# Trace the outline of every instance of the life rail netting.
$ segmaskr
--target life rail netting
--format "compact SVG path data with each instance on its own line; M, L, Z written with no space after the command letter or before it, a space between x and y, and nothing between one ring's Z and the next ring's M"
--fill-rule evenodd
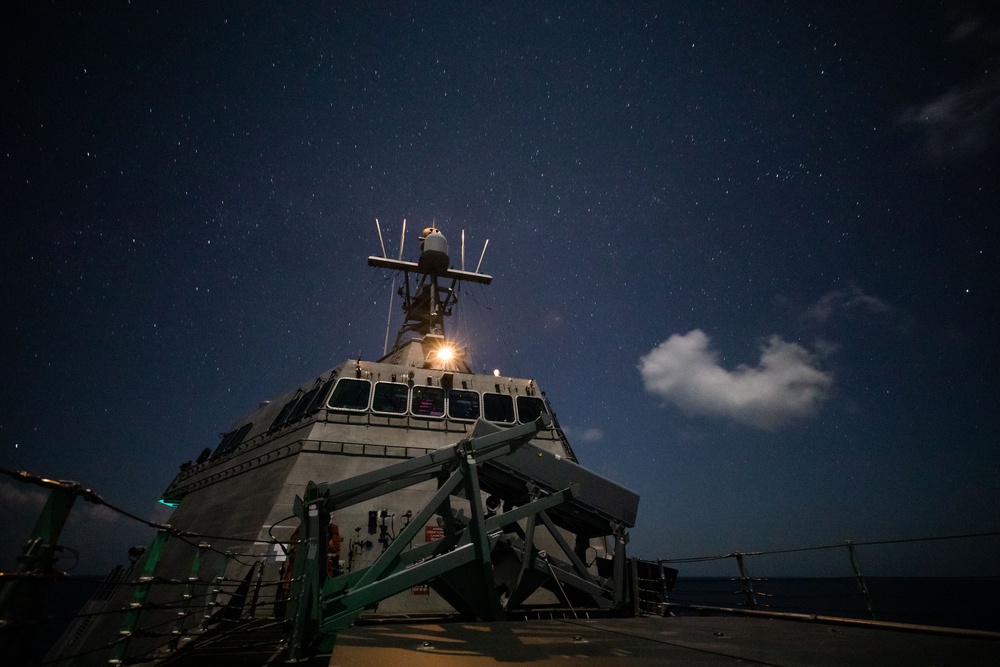
M71 615L35 615L29 618L5 617L0 629L9 632L39 624L83 620L109 616L134 617L144 611L174 612L166 620L122 633L109 643L83 651L33 663L39 665L61 664L99 651L124 654L122 646L137 637L161 641L139 655L132 655L119 663L142 661L172 645L176 646L179 636L195 627L203 630L219 616L219 594L235 597L241 585L246 587L250 577L256 574L254 601L249 613L251 617L260 609L270 608L274 617L280 616L283 602L278 590L267 600L256 600L260 590L283 586L284 581L262 581L266 554L217 549L205 540L269 547L279 546L286 554L295 541L279 540L269 533L270 541L181 531L171 525L146 519L105 500L100 495L73 482L48 479L25 472L0 468L0 473L20 482L51 490L60 489L156 530L158 534L182 541L200 551L210 551L225 558L219 575L211 579L198 575L180 579L137 575L133 568L109 574L92 598L109 599L117 588L175 590L177 594L165 601L148 601L144 594L135 596L124 608L84 611ZM855 548L961 540L1000 538L1000 531L984 532L886 540L850 541L814 546L680 558L660 559L654 562L663 566L681 566L735 560L740 570L737 577L682 577L673 591L666 593L655 603L661 614L673 613L675 609L730 605L753 609L777 609L796 612L806 603L810 612L822 611L875 618L873 601L885 600L881 577L862 577L855 552ZM753 558L755 563L772 556L842 549L848 549L853 576L827 578L825 587L816 584L818 577L757 577L748 575L746 561ZM52 580L96 583L94 578L74 576L51 565L34 571L0 572L0 587L18 580ZM1000 576L969 578L974 586L986 587L995 600L1000 591ZM228 578L223 574L231 561L250 569L246 578ZM863 604L817 608L830 599L859 601ZM902 599L895 606L907 606L912 613L914 602L898 590L893 594ZM56 552L68 552L76 558L76 551L63 545L51 545ZM927 598L927 590L913 591L914 598ZM247 618L247 607L242 607L235 618ZM811 582L812 588L791 585L795 582ZM949 604L936 592L938 606ZM185 621L201 617L201 622L193 626ZM931 618L940 622L941 613Z
M52 490L57 489L96 505L101 505L122 516L156 530L158 537L176 539L200 551L211 551L223 558L219 576L207 578L199 574L181 579L142 575L133 568L142 554L130 555L131 564L127 570L118 567L101 582L93 577L75 576L54 566L56 558L68 551L78 562L78 551L62 544L48 545L57 556L35 569L0 573L0 589L16 582L79 582L98 587L80 613L69 615L34 614L22 615L12 608L1 609L0 631L9 635L47 624L86 621L111 616L136 618L143 611L171 612L166 620L136 628L123 629L115 639L95 648L31 661L35 666L67 663L75 659L100 652L125 654L121 646L136 638L161 639L139 655L131 655L120 663L142 662L171 645L177 645L180 635L194 628L205 629L218 619L213 617L226 606L217 601L220 595L228 595L231 600L258 570L262 573L265 554L218 549L205 540L271 547L277 544L287 554L292 541L277 540L269 531L270 541L183 531L166 524L139 516L106 500L98 494L73 482L49 479L24 472L0 468L0 473L20 482ZM253 583L253 603L249 610L251 614L262 608L276 608L284 602L277 590L265 600L257 600L261 590L284 586L283 580L265 582L259 573ZM93 600L109 600L118 588L143 589L143 593L134 595L123 608L86 611ZM231 578L223 575L231 561L250 569L246 578ZM176 590L166 601L149 601L144 592L155 586L159 591ZM189 619L201 617L201 623L191 627ZM245 607L238 611L244 618L248 612ZM224 620L239 620L229 617Z

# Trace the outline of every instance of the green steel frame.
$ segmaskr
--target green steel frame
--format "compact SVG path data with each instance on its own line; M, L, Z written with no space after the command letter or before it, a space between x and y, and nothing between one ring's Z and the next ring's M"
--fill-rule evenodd
M302 497L295 500L295 511L302 523L286 618L291 622L290 659L300 659L319 645L330 648L338 633L351 625L365 609L379 601L426 582L460 613L486 620L502 620L518 609L533 592L546 585L572 610L568 587L576 600L587 599L594 609L626 612L629 608L625 583L625 532L620 524L609 525L608 534L615 536L614 576L610 582L594 577L545 511L573 499L575 483L564 489L544 489L529 481L530 500L517 507L508 506L498 515L483 508L478 466L510 453L552 424L546 414L535 422L458 442L435 452L337 483L308 485ZM372 565L335 577L326 577L326 534L331 512L430 480L437 480L437 491ZM512 587L498 587L493 555L500 543L521 560L516 582ZM565 562L535 548L535 528L544 525L566 557ZM410 544L436 514L445 531L443 538L411 549ZM451 495L469 501L471 516L467 523L456 520L451 509ZM517 524L526 520L526 531Z

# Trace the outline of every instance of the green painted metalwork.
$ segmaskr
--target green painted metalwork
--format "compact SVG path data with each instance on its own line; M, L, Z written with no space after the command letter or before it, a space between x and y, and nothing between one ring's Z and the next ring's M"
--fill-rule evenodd
M484 521L485 512L483 507L475 458L470 454L461 461L460 467L466 482L466 497L470 503L473 520L469 524L470 538L474 547L475 561L478 570L469 583L471 590L467 590L468 597L479 602L477 611L480 618L488 621L499 620L504 613L495 591L495 582L491 555L493 546L490 542Z
M294 622L289 651L289 659L298 661L303 655L308 643L317 635L319 622L319 595L325 572L325 528L329 520L329 514L320 510L316 503L306 505L298 496L295 500L295 510L301 519L300 540L294 566L290 596L286 617ZM308 485L306 492L307 497L311 495L314 485ZM325 514L325 521L320 520Z
M615 521L611 526L615 540L613 568L614 587L612 595L617 608L621 608L629 602L629 591L626 585L626 546L629 540L629 535L622 523Z
M507 608L515 608L523 603L525 599L543 583L547 575L537 571L536 557L539 553L534 546L535 529L537 520L537 513L528 517L521 546L521 564L516 581L508 596L506 603ZM538 495L537 490L533 490L531 498L537 499Z
M330 648L337 633L349 627L367 607L419 584L427 583L459 611L488 621L504 619L513 602L517 606L545 582L568 587L593 600L593 606L606 610L623 608L624 599L594 577L545 512L573 500L575 481L569 488L541 490L534 482L526 481L522 491L513 491L519 500L508 504L501 514L487 513L483 507L479 468L484 462L510 453L551 423L545 414L535 422L462 441L429 454L332 484L308 484L302 498L295 498L294 511L301 523L286 618L292 622L289 659L302 660L318 642ZM331 512L433 479L438 480L438 490L370 566L332 578L326 578L326 532ZM516 590L502 603L494 572L494 553L502 541L505 553L522 559ZM542 555L534 546L533 534L539 522L545 524L569 562ZM444 528L444 538L412 548L413 542L436 514ZM615 569L624 575L624 542L622 525L608 526L608 533L616 533ZM450 497L462 497L470 504L470 516L467 523L454 520ZM527 519L530 531L525 536L517 522ZM570 599L564 591L561 597L567 605ZM619 580L616 590L625 588Z
M436 553L425 563L404 570L402 555L404 549L436 513L450 520L449 497L459 491L468 496L479 496L477 483L470 481L470 470L475 470L475 455L484 458L499 456L528 441L540 430L551 424L546 415L536 422L462 442L417 458L333 484L308 485L302 498L295 498L294 510L301 520L300 542L296 559L287 616L293 623L290 651L290 659L300 659L319 630L329 634L348 627L365 607L388 596L461 567L492 549L492 544L484 540L488 534L481 510L473 519L478 528L475 545L451 525L446 526L453 533L444 541L462 545L444 553ZM434 478L441 479L439 489L391 545L368 568L335 579L325 585L325 558L319 559L319 552L325 545L325 531L330 511L362 502Z
M129 644L145 602L146 598L154 580L153 574L157 566L165 544L171 533L171 529L167 526L163 526L158 531L150 548L146 553L144 566L133 594L133 598L123 619L119 633L119 639L112 648L108 664L113 665L120 665L126 655Z
M188 618L191 601L195 596L196 586L199 581L202 562L204 554L212 545L202 541L198 546L192 563L190 573L183 590L180 606L172 633L175 635L174 645L175 649L185 628L186 619Z
M58 550L58 540L76 498L81 492L80 485L74 482L60 482L43 480L44 484L51 492L41 512L31 535L18 559L18 566L14 577L0 588L0 655L15 657L19 654L21 636L16 624L40 616L51 579L58 574L55 568L55 557Z

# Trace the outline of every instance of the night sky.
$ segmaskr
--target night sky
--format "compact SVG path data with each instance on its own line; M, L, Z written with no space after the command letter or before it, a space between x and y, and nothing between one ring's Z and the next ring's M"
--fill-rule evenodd
M1000 15L994 3L921 2L653 3L14 3L0 8L0 180L0 369L0 466L78 482L134 513L163 521L169 513L155 502L182 463L197 456L247 411L350 358L381 357L392 275L366 266L366 256L381 253L374 219L380 219L389 255L398 254L401 222L407 219L406 259L416 259L416 231L433 221L448 236L457 266L462 229L470 271L489 240L481 271L494 275L493 286L466 288L450 328L471 347L475 367L535 379L551 401L582 463L642 495L631 555L671 558L827 544L996 531L1000 509L1000 271ZM859 551L870 574L998 574L1000 538ZM152 532L81 500L63 541L80 552L75 572L102 572ZM40 490L0 478L4 566L8 568L43 499ZM843 574L849 561L840 553L831 567L774 562L785 573Z

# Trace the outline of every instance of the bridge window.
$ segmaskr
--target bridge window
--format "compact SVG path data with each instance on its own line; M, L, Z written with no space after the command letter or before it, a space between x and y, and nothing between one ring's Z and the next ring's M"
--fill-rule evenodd
M279 428L284 425L289 421L289 417L295 409L303 396L297 394L294 398L284 405L282 409L270 426L269 431L272 431Z
M295 406L289 413L284 421L290 423L296 420L305 414L307 410L312 403L322 387L318 386L304 394Z
M517 405L518 419L520 423L527 423L532 422L542 414L546 412L544 402L541 398L526 396L518 396L516 400Z
M511 424L515 423L514 406L512 397L504 394L490 393L483 393L483 408L485 419L492 422Z
M326 381L320 389L315 395L310 405L306 408L305 413L310 414L320 409L324 404L325 399L334 383L336 381L332 378Z
M328 402L328 407L336 409L359 411L363 411L368 408L371 389L371 384L368 380L345 378L341 378L335 388Z
M252 423L248 423L226 434L223 438L212 457L213 459L224 455L238 447L242 442L252 426Z
M413 388L411 407L412 414L416 416L433 417L440 417L444 416L445 401L445 395L444 390L438 387L417 386Z
M376 382L373 395L372 406L373 411L385 413L405 414L407 408L409 388L406 384L385 382Z
M460 390L450 390L448 393L448 416L454 419L463 420L475 420L479 418L480 414L480 398L478 393L474 391Z

